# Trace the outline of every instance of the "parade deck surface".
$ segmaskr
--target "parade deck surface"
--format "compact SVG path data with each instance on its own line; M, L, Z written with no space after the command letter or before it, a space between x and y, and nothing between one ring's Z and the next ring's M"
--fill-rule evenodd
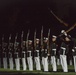
M69 68L69 72L66 73L62 72L61 66L58 66L58 72L52 72L52 68L51 71L47 72L43 72L42 70L40 71L35 71L37 70L32 71L26 70L28 71L19 70L21 71L12 70L0 68L0 75L76 75L76 73L74 71L74 67L72 66L68 66Z

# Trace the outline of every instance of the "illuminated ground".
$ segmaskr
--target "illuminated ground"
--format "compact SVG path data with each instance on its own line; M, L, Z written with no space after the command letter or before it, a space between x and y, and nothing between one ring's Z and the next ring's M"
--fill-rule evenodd
M76 75L76 73L74 71L74 67L72 66L68 66L69 70L69 72L68 73L64 73L62 70L61 66L58 66L58 72L52 72L52 67L51 66L49 67L50 71L48 72L43 72L42 70L40 71L35 71L37 70L31 71L28 70L24 71L22 70L18 71L14 70L16 69L13 70L0 68L0 75L9 75L7 74L12 75L18 75L16 74L21 75L25 75L23 74L28 75L32 75L30 74L35 75Z

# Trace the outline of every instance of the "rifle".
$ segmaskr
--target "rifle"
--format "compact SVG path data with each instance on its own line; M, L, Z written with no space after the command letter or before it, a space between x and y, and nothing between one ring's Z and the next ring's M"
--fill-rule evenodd
M74 25L64 32L68 33L73 29L75 28L76 24L76 22ZM60 35L58 36L60 36L64 35L62 34Z
M71 31L71 30L75 28L76 24L76 23L65 32L67 33Z
M49 28L48 35L48 40L47 44L48 54L50 54L50 30Z
M42 25L41 34L41 49L43 49L43 27Z
M53 12L54 11L51 11L49 7L48 9L50 10L50 13L52 13L53 16L59 21L61 22L59 23L63 23L66 27L67 26L69 25L66 23L55 15ZM76 23L66 31L67 33L70 32L73 28L74 30L74 28L76 25Z
M66 26L68 26L68 24L66 23L54 14L52 10L51 11L49 7L48 10L50 10L50 12L58 21Z
M28 51L28 44L29 32L31 31L28 30L26 41L26 47Z
M36 31L35 29L34 36L34 47L36 51Z
M10 45L11 37L11 33L9 37L9 42L8 49L10 49Z
M16 53L16 47L18 35L18 33L16 33L14 45L14 49Z
M21 48L23 48L23 40L24 32L22 30L21 39Z
M2 51L4 47L4 34L2 37Z

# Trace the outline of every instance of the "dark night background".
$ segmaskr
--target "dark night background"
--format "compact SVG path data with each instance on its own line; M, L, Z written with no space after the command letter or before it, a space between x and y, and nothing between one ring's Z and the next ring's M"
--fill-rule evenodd
M20 35L21 33L21 32L23 29L25 33L25 37L27 32L28 32L28 29L30 29L30 38L33 38L33 34L35 29L37 29L37 37L40 37L40 31L42 26L44 26L44 36L47 36L48 29L50 28L51 30L51 34L53 34L58 35L62 29L65 29L66 30L70 28L76 21L76 0L0 0L0 36L2 36L2 34L5 34L5 36L9 36L9 35L11 32L13 36L17 31ZM67 23L70 25L67 27L62 24L52 15L48 9L49 7L59 18L63 20ZM76 37L76 27L68 34L70 34L74 37Z

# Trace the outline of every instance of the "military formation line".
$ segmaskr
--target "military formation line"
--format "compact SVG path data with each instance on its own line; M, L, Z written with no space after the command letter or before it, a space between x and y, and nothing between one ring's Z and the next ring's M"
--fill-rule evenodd
M69 62L71 66L71 63L74 67L74 71L76 72L76 47L75 38L73 38L69 35L67 34L65 30L61 30L60 34L58 36L54 35L53 34L51 38L50 31L50 29L49 29L47 37L44 37L43 33L43 29L42 27L41 33L41 37L40 39L36 37L36 32L35 30L34 36L34 40L30 40L29 37L29 30L26 37L26 40L23 39L24 35L24 33L22 30L21 38L21 42L19 42L17 41L18 37L18 34L16 34L14 43L11 41L13 36L11 38L11 34L9 37L9 41L8 43L3 40L5 39L3 35L2 37L2 41L0 45L0 62L1 67L5 68L3 69L8 69L8 64L11 71L12 70L14 69L14 65L16 70L20 70L20 66L22 65L23 70L26 71L28 66L29 71L33 71L34 69L34 64L36 68L36 70L42 70L42 66L43 67L43 71L44 71L48 72L49 70L49 64L53 65L52 66L52 70L55 72L57 72L57 65L61 65L63 70L63 72L68 72L68 68Z

